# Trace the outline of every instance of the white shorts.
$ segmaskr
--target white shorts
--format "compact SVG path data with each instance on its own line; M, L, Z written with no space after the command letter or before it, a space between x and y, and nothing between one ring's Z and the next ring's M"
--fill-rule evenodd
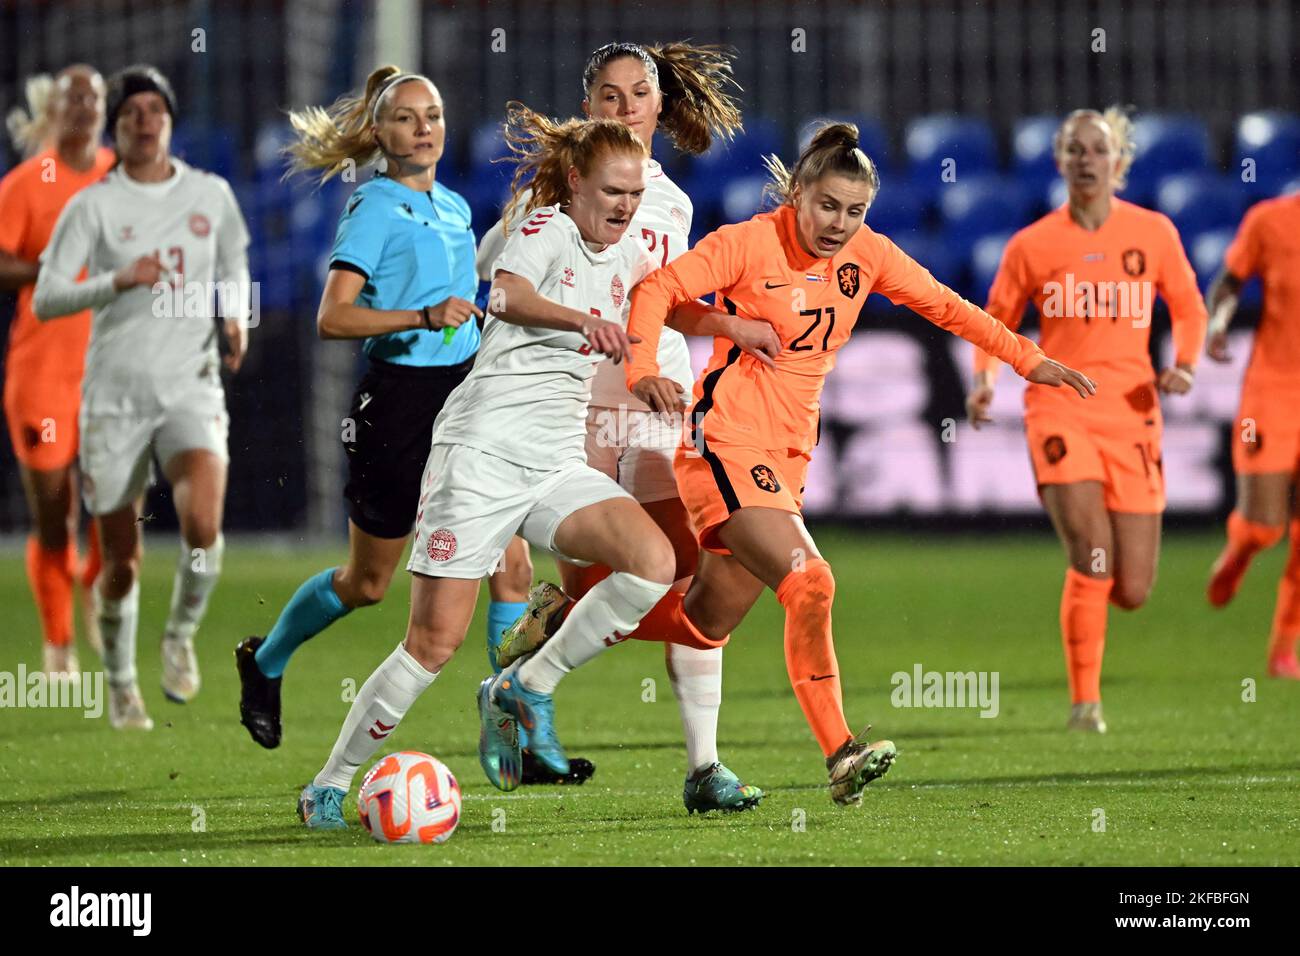
M590 407L588 411L586 446L588 465L613 479L641 504L680 498L673 468L674 455L682 440L681 415L666 419L660 413L623 408Z
M229 460L227 444L229 421L222 389L203 388L153 413L89 413L83 404L79 418L81 440L79 452L83 496L87 510L93 515L104 515L120 510L144 494L154 479L152 457L164 468L175 455L187 450L209 450L225 462Z
M585 567L588 563L566 556L555 547L554 536L563 519L589 505L629 495L611 479L580 462L569 462L556 469L528 468L465 445L434 444L426 465L408 571L435 577L479 579L495 571L515 534L565 560Z

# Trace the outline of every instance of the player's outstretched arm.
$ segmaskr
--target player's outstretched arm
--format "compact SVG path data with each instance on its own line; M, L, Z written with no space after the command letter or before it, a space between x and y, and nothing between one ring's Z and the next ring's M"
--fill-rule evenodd
M495 318L517 325L581 333L595 350L612 358L616 364L626 358L631 344L640 340L629 335L620 324L563 305L539 294L529 279L498 268L489 295L489 309Z
M321 339L357 339L390 333L424 329L429 331L447 328L455 328L475 317L482 317L482 311L472 302L452 296L440 303L417 310L377 310L356 305L355 301L367 281L367 277L345 268L334 268L329 271L318 309L317 321L318 333Z

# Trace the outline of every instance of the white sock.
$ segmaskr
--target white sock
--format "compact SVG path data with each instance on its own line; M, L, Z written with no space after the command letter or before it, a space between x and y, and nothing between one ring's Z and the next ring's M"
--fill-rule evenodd
M170 611L163 636L169 639L190 641L205 613L209 598L220 576L224 551L224 537L219 533L213 544L206 548L192 548L182 540L173 586Z
M438 673L426 670L400 643L389 657L373 672L361 688L353 702L328 760L313 782L317 786L336 787L347 792L359 767L374 755L424 690L433 682Z
M109 599L100 592L99 599L98 617L104 650L103 660L109 683L116 686L124 686L136 683L136 643L139 602L139 583L136 579L126 595L119 599Z
M550 694L566 674L623 639L668 591L671 585L652 582L626 572L615 572L597 583L576 603L555 635L518 668L517 674L527 688L538 693Z
M669 678L679 705L684 731L688 762L688 776L718 761L717 744L717 728L722 686L722 648L700 649L674 644L667 644L667 662Z

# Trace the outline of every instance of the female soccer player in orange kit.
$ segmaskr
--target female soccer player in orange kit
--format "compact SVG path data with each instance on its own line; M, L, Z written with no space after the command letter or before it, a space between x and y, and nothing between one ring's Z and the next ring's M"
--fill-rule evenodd
M41 620L44 639L44 670L52 675L79 672L73 638L73 583L77 574L76 531L79 506L75 465L79 443L78 422L84 361L90 333L91 313L85 310L55 325L40 323L31 308L39 261L62 209L75 193L101 179L113 163L114 152L100 145L105 123L105 84L94 68L80 64L67 67L53 79L48 104L33 104L33 115L23 130L23 146L33 154L0 180L0 289L18 292L17 310L10 330L5 369L4 407L12 443L35 528L27 543L27 573ZM100 564L92 523L90 556L79 577L88 595ZM87 637L96 646L95 615L86 613Z
M1207 594L1211 604L1219 608L1231 601L1254 554L1279 542L1286 529L1289 498L1300 466L1300 322L1300 197L1294 194L1261 202L1249 210L1225 256L1225 265L1210 289L1210 308L1214 317L1206 352L1215 361L1228 361L1226 330L1236 308L1239 290L1249 276L1260 275L1264 283L1264 307L1244 383L1240 408L1233 432L1233 464L1238 480L1238 502L1227 523L1228 541L1212 572ZM1268 674L1300 681L1296 649L1300 634L1300 501L1298 497L1291 515L1288 559L1280 583L1268 654Z
M1161 450L1162 417L1157 392L1183 394L1190 390L1206 327L1206 310L1175 228L1165 216L1115 198L1133 161L1128 118L1121 110L1110 108L1103 114L1088 109L1070 113L1057 133L1055 147L1058 167L1069 188L1068 202L1011 237L989 295L988 311L1013 329L1019 327L1026 304L1032 300L1040 315L1043 348L1078 367L1098 383L1098 398L1083 405L1067 394L1030 386L1026 393L1026 433L1039 492L1069 559L1061 602L1060 621L1072 700L1068 728L1102 733L1107 729L1101 710L1100 678L1109 603L1132 610L1144 604L1155 578L1165 497ZM1154 374L1147 349L1155 290L1165 298L1172 316L1177 365ZM988 420L997 366L988 355L978 354L975 385L967 400L968 417L975 427Z
M868 744L854 738L846 722L830 623L836 581L799 515L805 476L818 433L820 393L839 349L849 338L868 293L876 292L1009 361L1019 373L1044 386L1068 385L1082 397L1094 390L1090 379L1045 357L1037 347L940 284L886 238L863 226L863 219L880 186L875 167L858 146L858 130L850 124L836 123L820 129L789 172L775 156L769 160L780 208L710 233L693 249L654 273L634 290L629 329L632 347L626 376L630 390L657 411L674 412L682 406L681 388L659 373L656 350L664 319L677 305L716 290L719 303L735 314L770 321L783 347L770 366L721 337L696 388L683 442L673 462L678 486L701 545L700 567L683 601L670 593L641 624L662 616L678 627L714 640L733 631L766 587L772 589L785 610L785 658L795 694L826 759L832 799L841 804L858 804L864 786L889 768L897 751L889 740Z

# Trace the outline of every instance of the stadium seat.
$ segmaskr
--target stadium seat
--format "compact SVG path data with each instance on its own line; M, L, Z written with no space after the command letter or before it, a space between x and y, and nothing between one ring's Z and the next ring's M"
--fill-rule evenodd
M1152 113L1136 117L1133 137L1136 147L1135 161L1128 177L1128 184L1121 197L1143 205L1150 205L1154 197L1156 185L1161 178L1177 172L1210 170L1211 166L1211 151L1209 134L1202 120L1194 116Z
M280 180L286 170L286 161L281 150L294 141L295 133L287 121L276 121L262 126L257 133L254 145L254 176L260 182L275 182Z
M916 118L908 124L905 135L905 149L912 179L920 184L936 187L940 186L945 160L955 161L954 171L959 178L994 171L997 165L997 154L994 136L989 124L981 118L953 115L936 115Z
M704 154L691 158L684 182L678 182L692 199L697 219L709 223L723 215L724 196L728 185L733 179L764 176L763 158L770 154L777 154L790 166L793 158L785 156L782 146L783 137L776 123L760 117L746 119L744 132L731 141L716 141Z
M1246 114L1239 119L1236 130L1233 173L1239 177L1244 170L1243 163L1253 159L1254 182L1244 182L1246 190L1258 197L1276 195L1281 186L1300 172L1300 116L1274 111L1262 111Z
M956 258L942 236L915 230L896 234L889 237L909 256L926 268L939 282L961 291L963 287L965 269Z
M796 147L801 152L811 139L816 129L828 121L852 123L859 128L859 145L881 172L891 167L891 151L889 147L889 138L884 126L877 120L860 114L838 113L830 113L803 124L798 133Z
M509 156L510 152L504 140L501 122L494 120L479 125L470 136L468 174L460 178L461 193L470 206L473 220L479 230L484 231L500 217L502 203L508 195L510 181L514 173L514 165L493 161Z
M239 168L235 138L231 132L225 129L181 123L174 128L171 145L172 152L190 165L217 174L230 181L240 178L242 172Z
M1283 184L1276 194L1278 196L1292 195L1300 192L1300 177L1297 177Z
M923 223L926 211L925 194L921 189L904 179L896 177L886 177L866 216L866 222L874 231L890 235L896 232L917 230Z
M1156 187L1155 207L1170 218L1183 236L1203 233L1212 229L1234 227L1240 219L1247 196L1235 180L1215 172L1190 172L1176 174L1162 178Z
M1061 123L1061 117L1049 115L1021 118L1014 124L1012 132L1012 172L1024 186L1033 191L1041 191L1058 175L1053 147L1054 136Z
M993 174L959 176L956 182L945 183L939 191L939 208L945 239L960 260L966 261L976 240L991 234L1013 231L1025 225L1030 201L1027 191L1015 180Z
M746 176L731 180L723 190L721 203L723 220L730 223L740 222L753 217L762 207L764 188L769 180L764 176Z
M1004 232L988 235L978 240L973 246L970 263L972 301L982 305L987 302L988 294L1001 262L1004 250L1013 233Z
M1192 237L1185 245L1192 265L1196 273L1199 286L1204 294L1223 265L1226 251L1235 236L1236 228L1220 228L1207 231ZM1258 309L1262 301L1261 284L1257 278L1252 278L1242 288L1239 307L1249 309Z

